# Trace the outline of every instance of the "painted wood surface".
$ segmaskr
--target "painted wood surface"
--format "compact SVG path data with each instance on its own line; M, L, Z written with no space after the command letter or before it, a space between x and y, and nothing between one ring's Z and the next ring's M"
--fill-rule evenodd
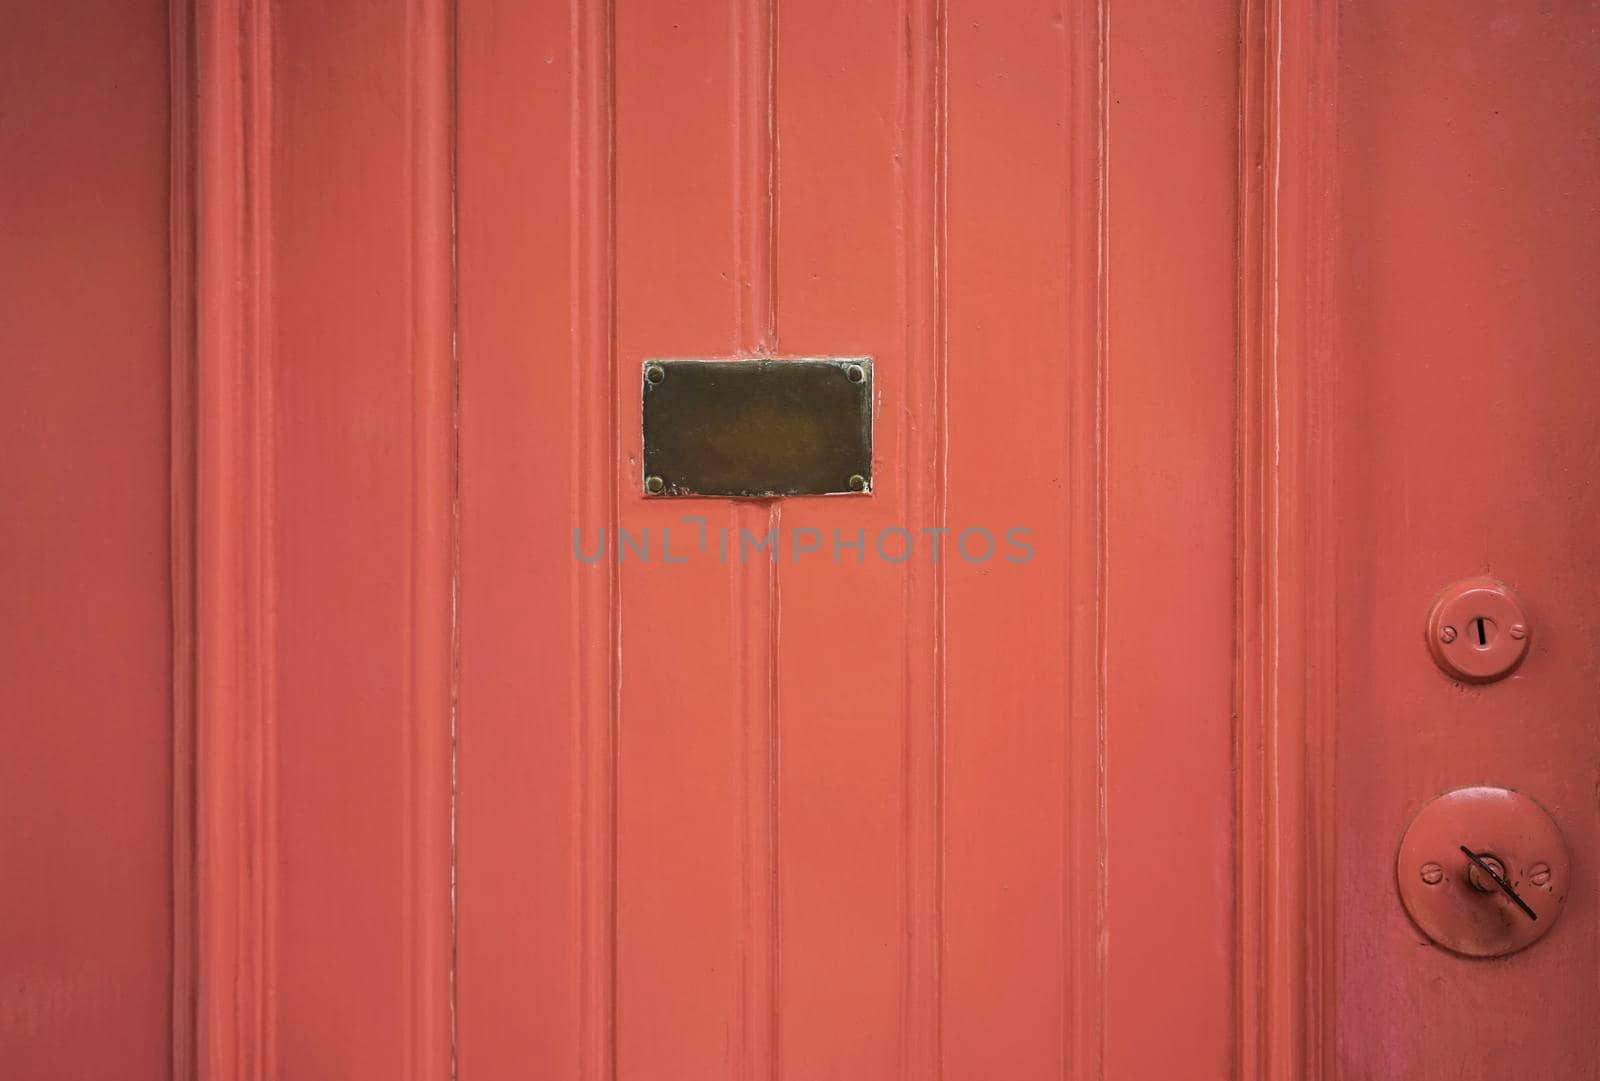
M174 798L172 580L169 570L168 22L164 4L86 2L13 8L0 49L0 463L0 679L7 698L0 719L0 1075L19 1078L166 1077L171 1058Z
M1439 4L898 0L206 1L30 14L5 46L6 233L4 484L25 528L5 529L7 681L20 689L8 732L3 924L0 1059L27 1075L194 1079L1141 1078L1598 1077L1595 770L1597 456L1595 14L1579 3L1532 11ZM639 365L648 357L872 355L878 396L872 496L756 502L646 499L640 469ZM1466 962L1427 945L1394 896L1394 847L1427 797L1469 782L1520 787L1552 810L1579 858L1568 910L1546 940L1511 959ZM1464 690L1436 670L1420 640L1429 602L1449 580L1487 572L1513 584L1540 627L1528 662L1506 683Z
M1507 958L1472 964L1420 944L1421 934L1392 911L1392 894L1342 893L1329 914L1333 959L1326 1001L1328 1054L1349 1076L1510 1072L1590 1078L1600 1071L1594 973L1600 965L1600 807L1596 800L1600 636L1594 618L1600 587L1591 551L1600 509L1600 443L1593 423L1600 406L1600 310L1593 304L1600 207L1593 9L1474 11L1427 2L1391 11L1374 5L1340 12L1343 63L1363 78L1341 78L1333 182L1339 228L1332 247L1337 363L1325 407L1337 419L1329 460L1338 484L1330 529L1337 720L1328 769L1327 867L1343 880L1392 840L1427 799L1462 784L1487 783L1523 790L1556 816L1575 860L1567 910L1538 946ZM1418 613L1452 580L1491 573L1523 596L1535 632L1527 661L1506 681L1481 687L1455 685L1413 657Z

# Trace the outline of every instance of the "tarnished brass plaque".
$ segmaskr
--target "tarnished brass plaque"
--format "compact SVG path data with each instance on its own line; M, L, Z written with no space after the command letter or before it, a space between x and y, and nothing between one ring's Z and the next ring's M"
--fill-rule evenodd
M872 477L872 363L868 357L737 361L651 360L642 365L643 405L644 487L647 495L751 498L870 493Z

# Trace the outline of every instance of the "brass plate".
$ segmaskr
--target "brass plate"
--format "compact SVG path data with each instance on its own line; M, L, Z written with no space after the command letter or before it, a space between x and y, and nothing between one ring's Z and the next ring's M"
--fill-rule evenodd
M871 491L872 365L869 358L714 361L688 360L650 360L641 368L645 494L655 497L700 496L747 498L832 494L859 495Z

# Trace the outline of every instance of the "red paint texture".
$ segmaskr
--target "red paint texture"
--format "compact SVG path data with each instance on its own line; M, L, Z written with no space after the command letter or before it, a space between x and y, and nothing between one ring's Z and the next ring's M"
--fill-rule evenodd
M0 933L0 1062L20 1076L411 1079L1100 1078L1235 1077L1242 1081L1441 1076L1597 1077L1596 671L1597 371L1596 16L1582 4L1494 12L1463 4L664 0L205 3L29 9L1 45L3 421L6 734ZM643 497L638 372L646 357L871 355L878 395L871 496L759 503ZM1575 854L1568 906L1544 940L1502 961L1468 961L1429 946L1405 917L1390 878L1403 828L1429 797L1469 783L1522 789L1550 810ZM1465 688L1438 669L1421 640L1431 602L1448 582L1487 575L1513 587L1537 633L1509 679ZM1031 562L959 557L969 528L1028 530ZM773 529L784 550L741 561L739 536ZM911 533L911 559L882 559L874 540L890 527ZM651 536L652 558L617 560L617 531ZM607 534L607 559L574 559L572 533Z

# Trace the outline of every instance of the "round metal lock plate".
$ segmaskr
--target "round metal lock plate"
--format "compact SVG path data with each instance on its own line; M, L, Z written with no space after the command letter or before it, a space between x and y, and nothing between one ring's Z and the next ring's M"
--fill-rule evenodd
M1517 597L1503 584L1490 578L1474 578L1452 584L1439 596L1430 614L1427 629L1427 643L1438 665L1453 678L1470 682L1488 682L1502 678L1514 670L1525 656L1531 634L1531 627Z
M1437 944L1458 953L1476 957L1502 956L1523 949L1548 932L1564 907L1570 876L1570 856L1557 824L1543 808L1522 793L1498 787L1468 787L1445 793L1426 804L1407 829L1400 847L1397 870L1401 899L1414 924Z

